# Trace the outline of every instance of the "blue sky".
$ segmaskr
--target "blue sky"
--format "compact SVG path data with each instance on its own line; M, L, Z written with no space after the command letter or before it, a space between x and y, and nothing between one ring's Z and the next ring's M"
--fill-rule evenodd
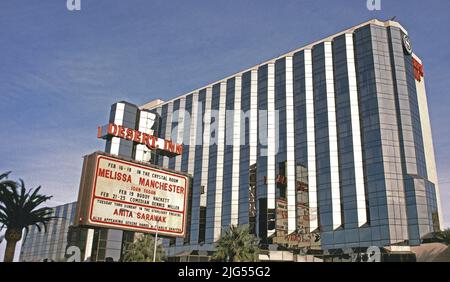
M169 99L291 50L302 46L372 18L388 19L394 16L409 32L414 50L423 60L429 105L446 226L450 226L450 162L450 116L448 112L450 81L450 1L397 1L381 0L381 11L368 11L365 0L342 1L258 0L193 0L189 1L103 0L81 0L82 11L69 12L66 8L66 0L29 1L16 0L0 2L0 130L3 134L0 143L0 172L13 170L12 178L23 178L30 188L42 184L44 193L54 195L49 205L56 205L76 200L83 155L104 147L103 141L96 139L96 127L107 122L110 105L120 99L142 104L156 98ZM4 242L0 247L0 259L3 258Z

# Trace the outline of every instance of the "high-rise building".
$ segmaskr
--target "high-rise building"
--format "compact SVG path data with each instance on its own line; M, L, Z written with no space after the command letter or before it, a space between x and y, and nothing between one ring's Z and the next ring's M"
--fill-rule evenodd
M185 145L183 154L174 158L160 157L157 164L168 168L187 172L193 176L192 205L189 238L169 241L169 249L174 253L186 251L212 251L223 230L230 225L249 225L251 231L269 246L276 244L288 247L318 246L325 250L375 246L392 248L420 244L422 236L439 229L442 218L422 63L414 52L407 32L398 22L371 20L240 72L168 101L144 108L161 116L159 136Z

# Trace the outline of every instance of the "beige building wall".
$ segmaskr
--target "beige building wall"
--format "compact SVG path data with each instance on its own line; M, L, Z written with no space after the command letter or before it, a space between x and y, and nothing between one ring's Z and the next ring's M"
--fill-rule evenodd
M436 194L439 216L439 223L442 229L444 223L443 219L443 215L441 205L440 192L438 179L437 174L435 158L434 150L429 112L426 93L425 84L423 76L420 82L416 80L416 90L417 92L419 109L423 139L425 157L428 179L435 184ZM416 60L421 63L421 60L417 56L413 55Z

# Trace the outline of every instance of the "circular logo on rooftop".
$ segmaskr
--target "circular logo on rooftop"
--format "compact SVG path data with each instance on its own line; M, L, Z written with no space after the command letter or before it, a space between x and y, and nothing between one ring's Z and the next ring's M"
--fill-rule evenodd
M412 47L411 42L408 35L404 34L403 37L403 45L405 50L407 54L411 55L412 53Z

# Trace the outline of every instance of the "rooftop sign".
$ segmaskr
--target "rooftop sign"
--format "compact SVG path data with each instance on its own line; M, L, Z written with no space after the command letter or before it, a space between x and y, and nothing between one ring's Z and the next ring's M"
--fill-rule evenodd
M105 139L109 137L116 137L135 142L141 144L145 145L151 150L156 150L159 154L171 157L181 155L183 151L183 145L174 143L172 141L163 139L137 130L112 123L110 123L107 125L98 127L98 132L97 137L100 138Z

